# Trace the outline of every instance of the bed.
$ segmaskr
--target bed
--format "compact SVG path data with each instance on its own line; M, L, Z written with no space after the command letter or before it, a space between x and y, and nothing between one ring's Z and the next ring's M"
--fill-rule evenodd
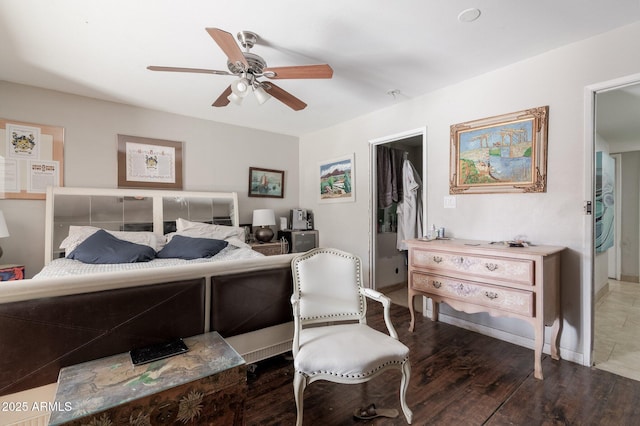
M200 192L123 189L49 188L46 200L45 249L45 268L32 279L3 283L0 287L0 396L55 382L60 368L178 337L185 337L216 330L250 363L291 350L292 318L289 300L292 290L290 263L293 255L263 256L244 244L239 224L237 194L233 192ZM212 256L201 258L191 253L184 259L174 257L191 249L206 239L218 241ZM116 263L105 263L101 249L96 262L87 263L82 256L95 255L90 247L110 247L111 242ZM145 246L143 258L135 262L118 263L121 253L129 253L130 246ZM204 241L207 250L212 250L210 241Z

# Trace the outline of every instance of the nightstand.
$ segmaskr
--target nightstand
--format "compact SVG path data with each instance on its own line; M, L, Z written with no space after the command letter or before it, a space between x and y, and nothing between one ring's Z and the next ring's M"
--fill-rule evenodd
M0 281L8 281L19 280L24 279L25 267L24 265L10 264L0 265Z
M267 256L285 254L288 252L288 244L284 241L274 241L266 243L250 243L252 249Z

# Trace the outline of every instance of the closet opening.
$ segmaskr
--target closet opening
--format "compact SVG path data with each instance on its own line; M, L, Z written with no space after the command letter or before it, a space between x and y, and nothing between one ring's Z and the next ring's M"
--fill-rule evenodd
M399 249L404 245L398 243L405 238L413 238L424 235L426 220L426 128L422 128L370 141L370 175L371 181L369 250L371 270L370 275L370 287L378 290L406 286L407 276L406 250ZM403 178L402 170L405 164L408 164L419 187L410 194L414 198L403 203L406 183Z

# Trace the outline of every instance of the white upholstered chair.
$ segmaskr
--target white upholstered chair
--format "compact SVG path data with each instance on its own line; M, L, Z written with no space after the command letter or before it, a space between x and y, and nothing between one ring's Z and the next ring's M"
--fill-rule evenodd
M361 260L357 256L331 248L317 248L298 256L291 261L294 281L294 292L291 298L294 317L294 338L292 348L294 360L294 393L297 409L297 425L301 426L303 417L303 393L307 385L317 380L324 380L340 383L353 384L365 382L389 369L399 369L402 374L400 385L400 403L408 424L412 422L412 415L405 398L410 376L409 349L397 339L397 334L390 320L389 312L390 300L379 292L362 286ZM375 330L366 324L366 296L381 302L384 308L384 319L390 335Z

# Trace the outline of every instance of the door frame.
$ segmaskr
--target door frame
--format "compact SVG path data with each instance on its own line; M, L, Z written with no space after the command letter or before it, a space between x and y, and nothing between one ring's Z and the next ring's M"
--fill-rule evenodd
M622 192L621 188L622 184L622 154L618 153L609 155L615 160L615 169L614 208L614 221L615 225L614 234L614 260L613 271L615 280L620 280L621 276L621 259L622 255L621 248L621 239L622 209L621 202ZM611 272L610 267L608 272Z
M370 288L376 289L375 276L377 245L377 225L376 221L377 207L377 151L375 148L379 145L393 142L417 136L422 136L422 201L423 199L422 208L423 223L427 224L427 190L427 126L394 134L369 140L370 173L369 174L371 190L369 196L369 262L370 266L369 283Z
M601 93L640 83L640 73L586 86L584 90L584 137L585 141L584 176L584 197L585 203L590 202L593 210L595 199L595 130L596 94ZM583 345L583 365L592 367L594 359L593 355L594 345L594 303L595 299L594 290L594 231L595 223L593 214L585 214L584 219L582 275L583 275L582 303Z

